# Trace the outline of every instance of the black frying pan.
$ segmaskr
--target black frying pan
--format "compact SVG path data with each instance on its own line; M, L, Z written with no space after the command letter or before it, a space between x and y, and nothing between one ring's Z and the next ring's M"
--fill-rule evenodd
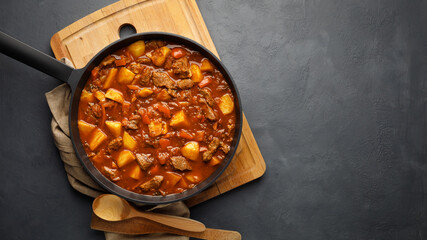
M69 112L69 126L71 135L71 139L76 153L82 164L93 179L105 189L126 199L134 202L150 204L163 204L183 200L195 195L210 186L219 177L229 164L233 157L237 148L240 139L242 128L242 112L239 93L231 76L225 67L215 55L204 47L193 40L172 33L153 32L136 34L123 38L112 43L103 49L91 59L87 65L80 69L74 69L39 51L1 32L0 33L0 52L21 62L67 83L70 85L72 93ZM185 191L181 193L162 196L153 196L134 193L118 186L102 175L93 165L87 155L81 143L77 123L77 117L79 101L81 94L86 82L89 78L92 69L96 66L108 55L120 49L129 45L138 40L164 40L182 44L194 50L198 51L210 60L221 72L228 83L235 97L236 123L236 128L232 144L229 152L226 157L211 176L191 189Z

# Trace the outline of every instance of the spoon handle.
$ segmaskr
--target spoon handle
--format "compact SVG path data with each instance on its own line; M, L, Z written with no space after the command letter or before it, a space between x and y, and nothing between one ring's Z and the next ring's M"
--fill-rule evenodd
M202 232L206 230L206 228L204 224L195 220L187 218L170 215L156 213L135 211L134 213L133 211L132 217L140 217L168 226L186 231L195 232Z
M223 240L241 240L241 235L239 232L235 231L208 228L203 232L194 232L182 231L178 229L173 229L171 228L164 231L168 233L174 234L191 237L203 239L212 240L220 239Z
M185 231L142 218L132 218L120 221L107 221L98 217L94 214L92 215L91 228L95 230L119 233L123 234L134 235L154 233L167 233L197 238L202 239L215 240L219 239L224 240L241 240L241 236L239 232L219 229L206 228L206 230L202 232L195 232Z

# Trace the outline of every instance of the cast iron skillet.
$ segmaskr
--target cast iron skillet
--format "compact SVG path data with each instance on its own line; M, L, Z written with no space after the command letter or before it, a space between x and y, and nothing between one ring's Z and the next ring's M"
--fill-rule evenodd
M225 67L215 55L204 47L193 40L175 34L159 32L151 32L136 34L117 40L106 47L93 57L86 66L80 69L74 69L39 51L1 32L0 33L0 52L21 62L65 82L69 84L71 88L72 94L69 111L69 126L71 135L71 139L76 153L82 164L94 180L104 188L110 192L118 195L128 200L139 203L152 204L163 204L183 200L193 196L210 186L222 173L229 164L233 157L237 148L240 139L242 128L242 112L240 98L237 88L230 74ZM81 143L77 123L79 99L86 82L89 78L91 70L101 62L108 55L120 49L129 45L138 40L163 40L185 45L194 50L198 51L210 60L221 72L229 85L235 97L236 127L234 136L229 153L214 173L193 188L178 194L174 194L163 196L157 196L145 195L132 192L120 187L103 176L95 167L87 156Z

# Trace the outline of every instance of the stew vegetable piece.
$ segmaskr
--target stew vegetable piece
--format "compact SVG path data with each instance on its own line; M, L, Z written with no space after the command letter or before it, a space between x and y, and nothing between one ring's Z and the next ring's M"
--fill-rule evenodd
M93 71L81 94L78 115L78 124L81 140L85 150L94 165L103 175L123 188L137 193L151 195L164 195L182 192L195 186L211 175L229 152L235 129L236 115L234 105L234 97L222 74L207 58L183 45L161 41L138 41L106 57Z

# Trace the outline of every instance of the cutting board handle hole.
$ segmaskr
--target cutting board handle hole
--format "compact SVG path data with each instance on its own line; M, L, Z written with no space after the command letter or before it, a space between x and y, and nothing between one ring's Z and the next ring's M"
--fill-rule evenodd
M130 24L127 23L122 25L119 28L119 34L120 38L123 38L131 35L136 34L136 30L134 26Z

